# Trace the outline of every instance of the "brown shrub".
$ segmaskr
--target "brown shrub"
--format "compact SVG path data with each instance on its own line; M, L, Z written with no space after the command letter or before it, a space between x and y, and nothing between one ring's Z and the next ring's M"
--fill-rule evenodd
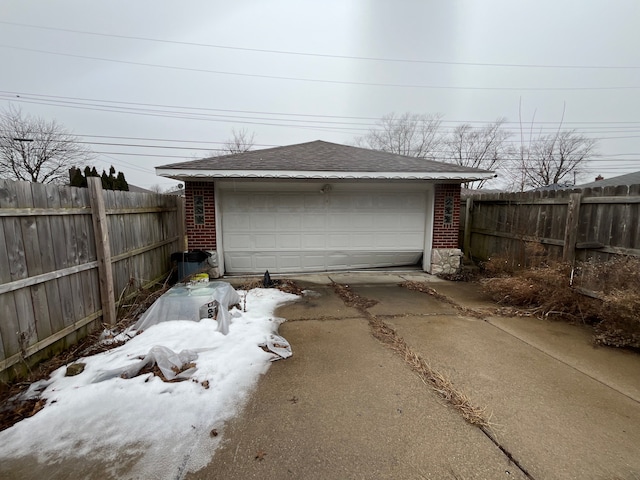
M602 305L602 310L600 314L601 321L596 327L596 332L595 339L597 343L611 346L640 348L640 293L635 289L625 289L627 290L615 291L605 296Z
M483 289L497 302L506 305L527 309L529 313L544 316L552 315L595 325L595 341L601 344L619 347L629 347L640 348L640 259L636 257L619 257L606 262L597 263L593 261L578 265L574 270L576 285L591 291L598 299L581 294L570 285L571 265L559 263L547 265L541 260L542 265L534 268L518 269L512 268L509 275L508 260L497 258L484 273L499 272L499 276L482 280Z
M606 262L597 262L593 260L579 264L576 269L575 284L596 292L600 292L607 294L616 291L634 290L640 294L640 258L628 256L618 256Z
M530 309L544 316L554 315L584 322L596 322L599 309L598 301L585 296L577 292L570 287L569 282L571 266L559 263L554 265L518 270L508 277L504 276L486 279L481 282L485 291L498 303Z

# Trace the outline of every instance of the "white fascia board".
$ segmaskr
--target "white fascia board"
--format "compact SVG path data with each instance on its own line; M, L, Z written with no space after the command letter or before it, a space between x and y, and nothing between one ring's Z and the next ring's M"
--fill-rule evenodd
M257 170L202 170L180 169L168 169L156 168L156 175L178 180L193 179L221 178L274 179L325 179L329 180L342 179L364 179L415 180L455 180L470 181L488 179L495 177L495 172L480 173L469 172L349 172L325 171L321 172L309 171L279 171Z

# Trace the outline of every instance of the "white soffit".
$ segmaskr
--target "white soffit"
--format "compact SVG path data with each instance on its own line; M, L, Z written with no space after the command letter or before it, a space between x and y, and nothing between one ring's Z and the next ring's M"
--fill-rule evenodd
M265 170L202 170L180 169L168 169L156 168L156 174L160 176L177 179L236 178L247 178L254 179L258 178L271 179L363 179L400 180L456 180L469 181L493 178L495 173L459 172L364 172L312 171L287 171Z

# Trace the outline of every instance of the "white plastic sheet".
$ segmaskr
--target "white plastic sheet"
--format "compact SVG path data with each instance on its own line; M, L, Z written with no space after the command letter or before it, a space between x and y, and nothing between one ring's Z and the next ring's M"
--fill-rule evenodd
M92 383L96 383L116 377L129 378L135 377L146 366L156 364L164 376L167 380L182 379L188 379L195 371L196 367L187 368L183 368L197 359L198 354L191 350L183 350L177 354L167 347L161 346L153 346L141 361L131 365L117 369L101 372L94 378Z
M229 308L234 305L239 304L241 300L239 295L229 283L218 281L214 281L194 286L180 284L170 289L157 300L140 318L132 329L143 330L158 323L173 320L186 320L197 321L201 320L200 311L201 307L214 302L218 303L217 313L218 331L226 335L228 332L231 319Z
M277 360L289 358L292 354L291 346L287 340L281 336L274 334L269 334L266 339L264 343L259 346L265 347L274 354L271 360L272 362Z

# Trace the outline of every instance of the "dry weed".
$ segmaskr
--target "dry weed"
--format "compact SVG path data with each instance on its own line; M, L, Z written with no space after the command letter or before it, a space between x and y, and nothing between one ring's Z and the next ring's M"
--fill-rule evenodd
M485 291L499 304L518 307L528 309L531 313L546 317L553 316L563 317L570 320L586 323L592 323L597 320L597 313L599 309L598 301L584 296L570 287L569 282L571 269L569 265L557 263L553 265L520 270L507 277L506 276L484 279L481 283Z
M487 409L476 407L465 394L458 390L449 378L436 370L427 362L407 345L404 339L398 335L396 331L380 320L371 317L369 321L374 337L380 341L403 358L404 362L416 373L421 380L439 394L445 401L458 410L466 421L473 425L484 427L489 427L489 422L485 414Z
M473 309L466 307L460 305L448 297L439 293L425 282L406 281L400 284L399 286L410 290L422 292L427 294L444 303L451 305L464 315L481 319L485 317L483 313Z
M607 262L589 262L578 264L573 271L568 264L557 263L543 264L537 267L515 270L508 275L506 268L499 269L495 265L501 266L504 259L490 264L494 272L500 272L493 278L488 278L481 281L484 289L496 301L502 305L520 308L514 312L519 315L553 316L595 325L595 341L600 344L612 346L640 348L640 258L627 256L619 256ZM594 298L587 296L572 288L571 277L575 286L591 291ZM484 269L488 274L492 269Z
M459 391L447 377L434 369L421 357L411 349L397 332L387 324L370 313L366 309L377 303L375 300L367 299L355 294L347 285L343 285L333 282L333 288L348 306L357 307L367 318L374 337L401 357L404 361L418 376L423 382L439 394L444 400L461 413L464 419L471 424L481 427L489 427L490 423L485 414L485 409L475 406L465 394Z
M640 294L636 291L629 289L611 292L604 297L601 314L602 321L596 327L596 332L595 339L597 343L611 346L640 348Z

